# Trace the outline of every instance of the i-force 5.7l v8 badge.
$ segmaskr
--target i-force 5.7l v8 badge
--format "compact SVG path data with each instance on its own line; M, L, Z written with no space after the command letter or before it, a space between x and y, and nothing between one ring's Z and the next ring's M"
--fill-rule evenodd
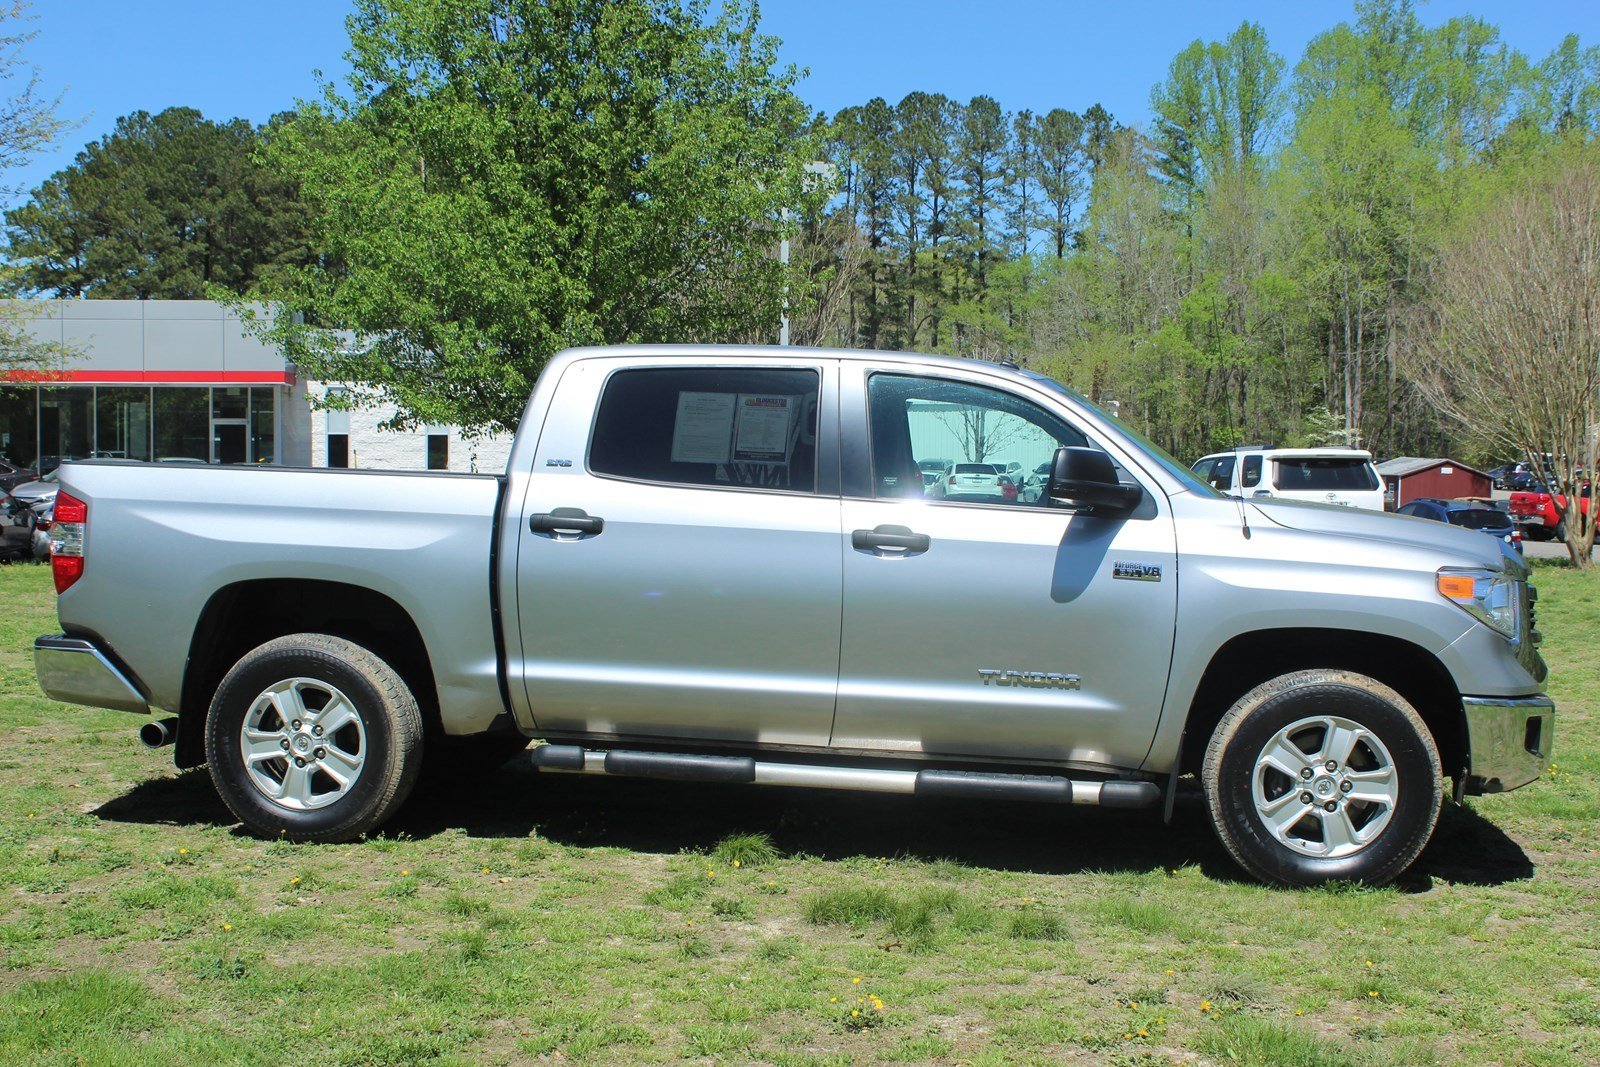
M1162 567L1158 564L1154 564L1119 561L1113 563L1113 579L1161 582L1162 578Z

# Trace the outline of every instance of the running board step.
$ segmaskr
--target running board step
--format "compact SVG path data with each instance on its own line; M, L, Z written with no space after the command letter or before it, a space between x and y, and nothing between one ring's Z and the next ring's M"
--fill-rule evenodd
M934 796L1023 800L1120 808L1148 808L1161 800L1160 787L1154 782L1126 780L1076 780L1054 775L934 770L890 770L759 761L750 757L615 750L602 752L556 743L531 749L530 760L539 770L673 780L839 789Z

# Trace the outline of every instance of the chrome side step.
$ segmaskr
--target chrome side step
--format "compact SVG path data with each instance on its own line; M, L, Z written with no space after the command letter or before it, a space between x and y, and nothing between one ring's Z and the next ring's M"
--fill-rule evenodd
M532 748L530 759L539 770L673 780L838 789L933 796L1023 800L1120 808L1148 808L1161 800L1160 787L1155 782L1126 780L1076 780L1054 775L940 770L893 770L757 761L753 757L615 750L602 752L561 744Z

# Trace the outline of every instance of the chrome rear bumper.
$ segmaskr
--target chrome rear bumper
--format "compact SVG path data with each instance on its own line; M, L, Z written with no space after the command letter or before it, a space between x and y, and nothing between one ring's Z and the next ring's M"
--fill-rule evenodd
M36 672L40 686L49 697L61 702L147 714L149 709L146 699L123 672L90 640L59 635L37 637L34 645Z
M1540 777L1549 766L1552 747L1555 705L1547 696L1524 698L1488 697L1463 697L1469 756L1469 771L1465 792L1475 794L1504 792L1518 788Z

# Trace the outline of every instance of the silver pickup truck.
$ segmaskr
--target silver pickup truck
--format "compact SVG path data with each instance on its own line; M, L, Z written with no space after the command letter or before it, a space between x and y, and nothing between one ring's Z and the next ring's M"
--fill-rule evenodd
M1045 377L1005 365L883 352L670 346L572 350L553 358L533 391L504 477L102 463L65 465L53 532L61 633L35 643L40 685L62 702L170 714L141 727L147 744L174 743L179 767L207 764L221 797L252 831L299 840L345 840L379 828L405 799L425 758L499 757L542 738L525 758L546 771L1170 810L1180 774L1197 774L1220 841L1256 877L1286 885L1393 879L1428 842L1451 780L1456 794L1508 791L1538 778L1549 761L1555 708L1545 696L1528 570L1492 538L1442 524L1330 506L1222 497L1122 422ZM934 457L1048 474L1043 492L1019 492L1007 476L927 494L922 464Z

